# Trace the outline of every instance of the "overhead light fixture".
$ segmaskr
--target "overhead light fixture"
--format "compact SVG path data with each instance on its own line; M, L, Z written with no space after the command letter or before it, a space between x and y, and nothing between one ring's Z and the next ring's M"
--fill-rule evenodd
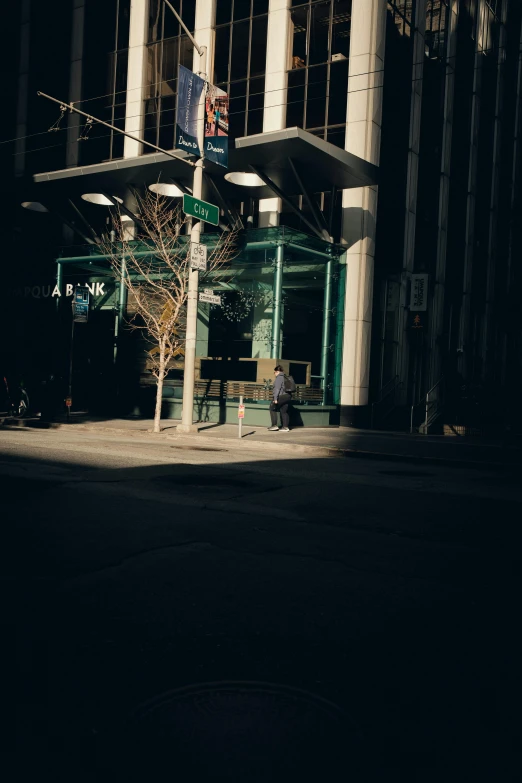
M252 172L230 172L225 175L224 179L233 184L244 187L261 187L265 186L265 182L256 174Z
M103 194L99 193L87 193L81 195L81 198L87 202L102 206L114 206L113 202ZM114 196L114 200L121 204L123 202L121 198Z
M22 207L31 211L42 213L46 213L49 211L44 205L39 202L31 201L25 201L21 203Z
M177 186L173 184L165 183L161 183L154 183L148 186L148 188L150 191L159 195L166 196L172 198L181 198L183 195L183 191Z

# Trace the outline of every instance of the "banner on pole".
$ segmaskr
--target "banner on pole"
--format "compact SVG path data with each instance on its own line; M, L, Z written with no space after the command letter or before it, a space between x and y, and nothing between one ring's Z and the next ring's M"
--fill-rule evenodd
M206 97L205 112L205 158L227 168L228 166L228 144L229 116L229 95L219 88L213 85L209 85Z
M197 124L198 106L205 83L203 79L180 64L178 74L178 98L176 118L176 127L175 148L182 149L199 157L202 155L197 138Z

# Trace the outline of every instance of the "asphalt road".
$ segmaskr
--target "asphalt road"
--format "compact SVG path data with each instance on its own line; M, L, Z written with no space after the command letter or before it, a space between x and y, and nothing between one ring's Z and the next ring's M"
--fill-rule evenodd
M157 441L151 436L123 436L107 433L23 430L0 433L0 483L2 495L2 567L16 622L17 780L91 781L95 780L298 780L407 781L518 780L520 775L520 646L518 642L521 546L519 477L508 472L318 456L312 450L272 452L269 448L212 441L199 436Z

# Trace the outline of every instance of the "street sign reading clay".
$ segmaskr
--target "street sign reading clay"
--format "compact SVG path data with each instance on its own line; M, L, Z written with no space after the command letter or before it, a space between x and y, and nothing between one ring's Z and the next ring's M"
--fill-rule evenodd
M219 209L217 206L193 197L187 194L183 194L183 212L188 215L217 226L219 223Z

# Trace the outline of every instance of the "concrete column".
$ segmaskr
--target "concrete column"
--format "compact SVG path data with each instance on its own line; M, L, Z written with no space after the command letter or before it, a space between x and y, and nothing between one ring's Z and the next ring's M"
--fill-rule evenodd
M432 283L430 330L430 355L428 389L437 384L443 373L441 350L441 343L444 327L444 312L447 242L448 233L451 148L453 132L455 65L457 42L458 0L452 0L449 10L447 24L445 83L443 114L441 166L438 213L437 255L435 273Z
M410 276L414 270L415 242L417 213L418 181L423 83L423 76L425 52L425 29L426 21L425 4L421 3L416 5L416 22L413 34L412 69L412 88L410 110L409 147L408 155L403 258L403 265L399 285L399 298L396 311L397 319L398 344L396 374L403 383L397 401L403 405L407 404L410 347L408 319L409 312L408 285ZM393 285L390 280L387 285Z
M25 169L27 124L28 104L28 87L30 44L30 16L31 4L30 0L22 0L20 18L20 51L18 81L18 96L16 126L16 134L17 140L15 144L14 168L15 176L23 176Z
M292 49L290 7L290 0L270 0L268 22L264 105L263 132L284 129L286 126L287 80L287 72L290 67ZM269 227L279 225L279 215L281 211L281 200L277 198L260 199L259 210L259 227Z
M84 43L85 0L73 0L72 7L71 41L70 58L69 97L70 102L78 101L82 96L83 57ZM79 143L78 138L85 119L79 115L69 112L67 116L67 134L66 167L76 167L79 162Z
M149 4L148 0L131 0L129 26L128 72L127 74L125 131L143 139L144 125L144 104L146 84L146 46L148 30L148 18ZM124 136L124 158L131 158L140 156L143 151L143 145L139 142Z
M518 236L520 232L519 222L514 219L516 211L518 186L517 179L517 174L521 169L521 146L520 142L522 126L522 54L519 54L516 95L516 109L513 133L513 160L511 172L511 223L506 273L504 289L501 293L508 304L513 291L517 291L516 280L518 265L518 257L516 252ZM501 386L505 387L511 383L513 388L519 388L522 375L522 350L520 350L520 336L518 331L513 329L509 330L506 329L503 336L501 378ZM522 14L520 24L519 51L522 53Z
M490 380L495 370L495 332L497 325L494 321L495 271L498 262L497 241L498 208L499 198L501 149L502 137L502 99L504 88L504 78L507 37L506 27L507 17L507 4L503 4L501 8L501 20L497 58L497 73L496 88L492 170L488 248L488 255L486 279L486 293L484 326L482 338L482 372L483 380Z
M368 404L368 394L376 219L377 203L377 186L343 190L342 206L343 210L341 243L346 246L346 290L343 331L343 361L340 396L341 406L363 406ZM353 0L350 43L347 120L345 149L374 164L379 164L382 108L382 95L386 18L386 0Z
M477 11L475 19L475 33L476 47L474 60L470 142L470 150L468 162L468 188L466 216L464 264L459 329L459 373L465 380L469 380L468 376L472 371L472 363L473 347L470 340L471 332L471 309L470 304L474 253L477 171L478 139L480 123L482 68L484 57L481 50L481 41L477 40L482 20L482 0L477 0Z

